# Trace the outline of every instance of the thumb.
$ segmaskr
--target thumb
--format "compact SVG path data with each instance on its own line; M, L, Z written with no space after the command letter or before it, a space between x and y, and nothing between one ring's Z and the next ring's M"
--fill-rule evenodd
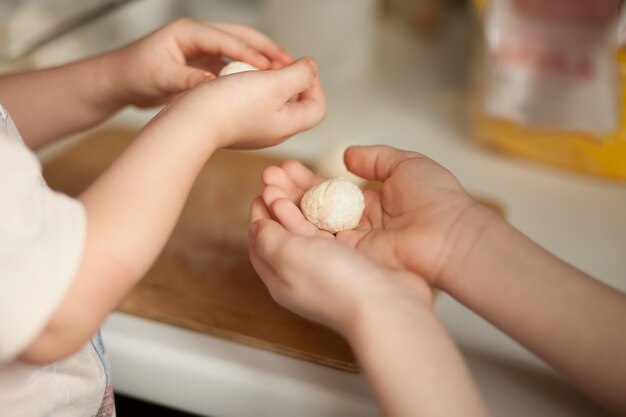
M170 71L170 75L166 81L164 88L169 94L176 94L193 88L205 82L216 78L214 74L201 69L186 66L182 66Z
M401 150L388 146L378 145L376 146L352 146L347 149L344 154L344 160L347 167L351 172L365 179L372 180L384 181L390 177L395 169L402 161L413 158L425 158L421 154L414 152Z
M318 71L316 62L310 57L303 57L291 64L275 71L280 76L280 95L285 101L309 88L317 76Z

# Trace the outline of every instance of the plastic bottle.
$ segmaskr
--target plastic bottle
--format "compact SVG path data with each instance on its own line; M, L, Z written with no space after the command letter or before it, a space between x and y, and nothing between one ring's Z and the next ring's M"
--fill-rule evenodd
M625 21L619 0L472 0L477 17L479 45L475 52L471 128L476 140L495 149L562 167L626 181L626 50L624 46Z

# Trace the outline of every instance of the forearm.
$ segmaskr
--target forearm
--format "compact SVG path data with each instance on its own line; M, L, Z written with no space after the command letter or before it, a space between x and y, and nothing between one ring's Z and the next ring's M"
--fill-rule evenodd
M622 387L626 386L626 356L623 351L626 344L626 297L621 293L597 281L555 257L524 236L503 220L493 216L489 222L475 221L476 225L487 224L478 237L459 242L454 252L460 256L451 260L438 281L442 289L501 329L551 365L584 391L606 406L622 413L626 412L626 402Z
M0 102L7 108L28 146L32 149L36 149L51 141L72 133L91 127L106 119L121 107L122 103L117 98L116 86L112 78L113 52L84 60L53 68L10 75L0 77Z
M488 415L460 353L447 333L430 309L424 306L409 306L402 308L396 308L385 311L366 312L360 316L360 324L349 338L351 344L365 372L385 415L390 417L445 416L469 416L474 417Z
M119 261L132 276L140 277L145 273L162 249L178 219L197 175L215 149L217 135L208 137L200 134L190 127L180 125L175 115L164 117L160 115L143 129L117 161L90 187L80 197L86 209L90 229L88 233L97 244L98 248ZM98 251L93 258L99 260Z
M66 356L85 343L128 292L145 274L163 248L175 225L197 174L213 151L213 138L201 137L195 132L182 130L172 117L160 118L148 124L118 160L79 197L85 207L87 218L87 237L81 264L67 295L41 335L25 353L23 359L36 362L50 362Z

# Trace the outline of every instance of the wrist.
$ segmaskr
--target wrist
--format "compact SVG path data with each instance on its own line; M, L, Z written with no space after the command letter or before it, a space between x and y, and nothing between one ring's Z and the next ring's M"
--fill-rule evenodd
M417 298L396 302L379 303L373 302L363 303L353 316L348 331L342 333L361 362L369 355L367 351L382 338L395 338L394 334L402 333L404 328L411 327L424 318L434 315L431 302Z
M432 285L446 292L452 292L460 280L467 279L468 273L468 264L474 256L488 246L492 229L497 229L506 224L502 218L492 211L477 202L473 202L470 206L461 213L447 235L452 237L443 251L444 255L440 267L432 278Z
M102 108L112 113L129 104L128 98L126 96L130 86L128 86L123 75L125 66L120 51L111 51L91 58L90 61L93 67L94 79L94 97L99 98L98 105Z
M100 121L105 119L120 109L125 105L119 94L120 88L118 81L115 74L119 72L119 65L114 62L116 59L113 53L105 53L71 64L68 68L70 69L69 76L72 83L80 88L79 92L81 99L84 104L84 110L88 110L94 120Z
M347 321L340 331L355 350L362 344L364 338L368 338L371 333L376 333L379 326L386 326L398 320L411 319L426 312L432 313L433 292L431 287L421 277L405 271L393 271L385 269L382 277L376 277L375 281L382 284L371 288L368 296L363 296L354 301L351 314L346 315Z
M176 142L173 146L186 153L191 153L191 157L205 161L202 164L217 150L221 147L219 139L221 136L219 129L215 128L208 129L206 126L216 127L214 123L207 119L195 121L190 119L198 114L192 110L177 106L167 105L141 130L144 132L149 131L154 133L154 135L168 141L171 140Z

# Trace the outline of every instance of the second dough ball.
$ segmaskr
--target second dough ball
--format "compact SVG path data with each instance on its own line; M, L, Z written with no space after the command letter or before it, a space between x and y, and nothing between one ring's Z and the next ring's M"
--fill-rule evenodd
M365 206L363 193L356 185L342 178L327 180L308 190L301 199L301 209L308 221L312 223L320 229L327 231L334 234L340 231L354 229L359 223Z
M248 71L257 71L258 69L250 64L244 62L238 61L232 61L221 69L218 76L223 76L241 72Z

